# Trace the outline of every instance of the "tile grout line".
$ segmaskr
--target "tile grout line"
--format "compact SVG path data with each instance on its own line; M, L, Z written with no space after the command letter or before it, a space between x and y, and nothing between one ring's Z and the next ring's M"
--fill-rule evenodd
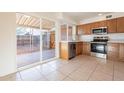
M96 70L96 69L99 64L98 62L96 65L96 66L89 76L87 80L88 82L89 80L92 75Z
M35 68L38 72L39 74L40 72L40 75L44 77L47 81L49 81L46 77L46 76L41 73L37 68Z
M78 68L74 70L67 75L66 76L63 80L68 77L70 78L69 75L73 72L74 72L79 69L79 67L81 67L80 65ZM60 71L59 71L59 72L63 73ZM63 74L65 75L64 72ZM73 79L72 78L72 80L73 80Z
M112 79L114 82L114 66L115 62L113 62L113 75Z

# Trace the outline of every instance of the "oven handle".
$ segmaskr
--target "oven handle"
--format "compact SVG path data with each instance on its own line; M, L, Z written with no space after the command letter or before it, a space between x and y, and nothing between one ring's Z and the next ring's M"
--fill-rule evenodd
M108 44L105 42L91 42L89 43L93 43L104 44Z

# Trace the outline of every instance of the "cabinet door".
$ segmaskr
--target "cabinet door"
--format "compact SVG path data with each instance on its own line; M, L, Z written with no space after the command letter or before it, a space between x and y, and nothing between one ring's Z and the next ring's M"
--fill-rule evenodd
M96 28L102 27L106 27L107 26L106 21L105 19L105 21L101 21L92 23L91 29Z
M120 44L119 51L119 60L124 62L124 44Z
M120 33L124 33L124 17L119 17L121 18L117 18L117 32Z
M107 26L106 21L107 20L98 22L98 27L106 27Z
M60 43L60 58L68 60L69 58L69 57L68 50L69 52L68 47L68 43Z
M108 33L116 33L117 31L117 19L110 19L112 20L107 20Z
M83 34L83 35L87 35L91 34L91 27L90 26L92 25L88 24L86 24L82 26Z
M76 45L76 55L81 55L82 53L82 42L77 42Z
M108 58L109 60L118 61L119 53L119 44L115 43L109 43L108 46L108 54L107 52Z
M99 23L98 22L94 22L93 24L92 22L91 29L98 28L99 27Z
M87 29L85 33L86 35L90 35L91 33L91 24L88 24L86 25Z
M90 55L90 43L88 43L84 42L83 45L83 54L86 55Z

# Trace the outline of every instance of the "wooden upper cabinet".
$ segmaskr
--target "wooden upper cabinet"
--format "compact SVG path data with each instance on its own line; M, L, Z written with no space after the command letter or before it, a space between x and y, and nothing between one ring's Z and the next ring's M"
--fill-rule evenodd
M124 17L119 17L121 18L117 18L117 32L120 33L124 33Z
M84 24L82 27L82 28L83 33L82 31L83 35L90 35L91 33L91 24Z
M91 24L91 29L96 28L100 27L99 26L98 22L95 22Z
M93 28L106 27L106 19L105 21L101 21L92 23L91 29L92 28L93 30Z
M110 19L112 20L107 20L107 23L108 33L116 33L117 31L117 19Z
M106 27L107 26L106 21L107 20L98 22L99 25L97 26L102 27Z

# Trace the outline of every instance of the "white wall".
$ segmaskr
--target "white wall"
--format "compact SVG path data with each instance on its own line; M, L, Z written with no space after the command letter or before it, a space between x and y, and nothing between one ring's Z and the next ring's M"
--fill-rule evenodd
M16 14L14 13L2 13L1 11L0 16L0 76L2 76L12 73L16 71L16 29L15 31L16 27Z

